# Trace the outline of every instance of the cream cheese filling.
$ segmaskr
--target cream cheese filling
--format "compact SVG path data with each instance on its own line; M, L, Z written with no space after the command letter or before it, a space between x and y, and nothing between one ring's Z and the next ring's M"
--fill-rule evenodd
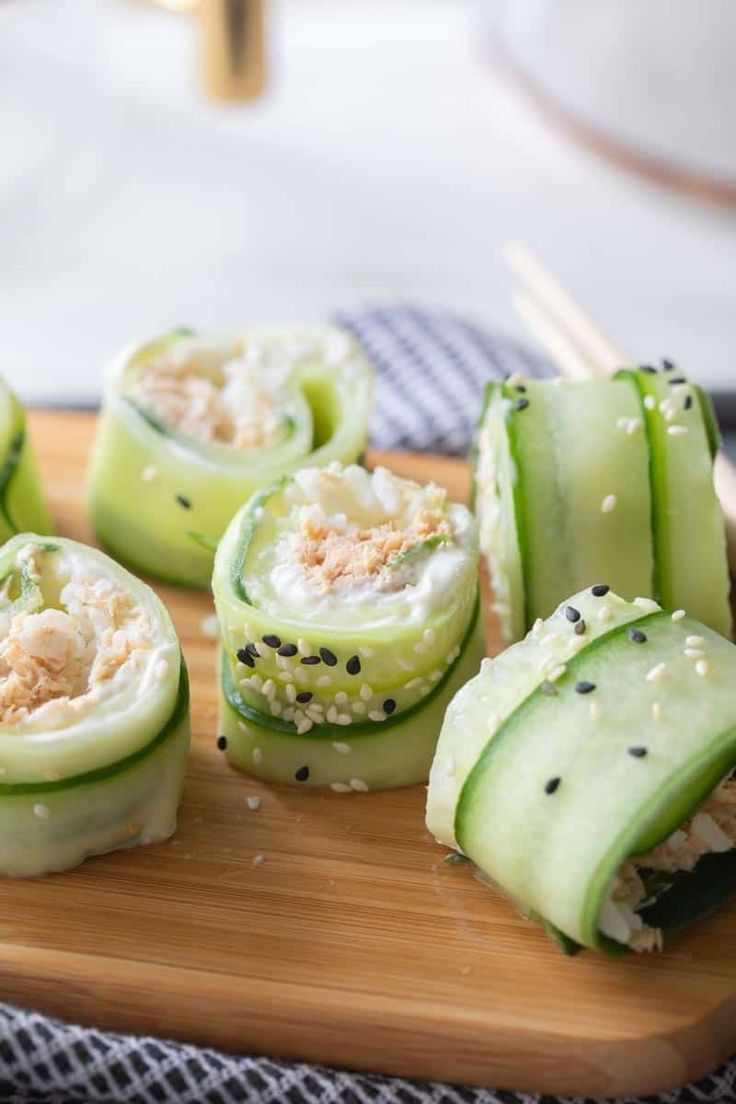
M6 585L0 599L0 724L6 728L34 727L63 727L77 721L106 700L135 684L141 684L157 657L154 622L117 581L68 552L51 552L29 545L18 555L17 566L22 566L39 589L37 597L13 611Z

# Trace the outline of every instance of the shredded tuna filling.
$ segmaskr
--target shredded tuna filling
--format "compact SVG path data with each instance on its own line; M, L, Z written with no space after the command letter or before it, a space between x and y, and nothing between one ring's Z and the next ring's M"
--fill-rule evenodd
M113 581L101 575L81 579L79 570L72 570L59 595L60 608L48 608L35 612L22 611L12 616L6 634L0 643L0 723L6 726L21 723L51 701L68 706L70 713L77 713L85 703L103 696L115 675L130 661L134 667L150 650L153 630L149 618L135 606L133 598ZM36 552L34 566L40 554Z
M219 443L240 451L272 446L284 435L285 423L277 389L269 388L262 374L239 358L225 362L216 377L200 373L193 364L164 361L154 362L130 384L129 393L166 425L203 443Z
M311 585L325 593L341 582L376 582L383 590L404 584L397 574L391 572L392 564L398 564L405 555L430 540L451 539L452 533L448 520L438 511L422 510L413 517L407 527L401 528L393 519L368 528L337 529L330 526L329 519L321 519L308 515L302 519L296 538L296 558Z
M601 917L601 929L639 953L662 949L662 931L645 925L636 911L647 902L647 892L640 871L655 871L665 873L691 872L700 858L707 854L728 851L736 845L736 780L728 779L720 785L694 815L660 845L646 854L624 862L617 872Z

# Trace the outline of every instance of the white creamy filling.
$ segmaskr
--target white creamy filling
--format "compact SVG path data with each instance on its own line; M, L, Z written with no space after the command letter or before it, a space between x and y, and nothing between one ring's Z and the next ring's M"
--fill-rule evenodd
M736 782L727 778L710 796L697 812L659 846L646 854L624 863L614 878L599 916L599 929L604 935L639 952L661 949L663 936L660 930L646 926L637 911L646 903L646 891L640 871L656 871L664 873L691 872L704 854L725 852L736 846Z
M417 622L444 605L468 567L473 539L473 521L467 509L449 502L446 492L433 484L423 487L379 467L372 474L357 466L344 468L336 464L324 469L306 469L296 472L293 485L284 493L290 508L277 541L269 576L262 588L255 579L248 586L260 605L291 611L299 609L317 617L331 610L351 608L370 611L372 622L400 618Z
M167 352L150 361L130 381L127 392L168 426L203 443L219 443L240 451L273 447L286 433L287 386L294 366L287 349L272 345L267 352L260 344L238 342L220 348L194 339L187 339L175 343Z
M69 553L48 553L28 546L19 556L19 564L24 561L41 587L53 591L54 606L16 611L0 608L0 724L7 727L61 727L77 721L108 699L136 683L141 686L158 658L154 642L155 627L149 615L136 606L134 599L117 582ZM46 576L44 559L53 560L53 576Z

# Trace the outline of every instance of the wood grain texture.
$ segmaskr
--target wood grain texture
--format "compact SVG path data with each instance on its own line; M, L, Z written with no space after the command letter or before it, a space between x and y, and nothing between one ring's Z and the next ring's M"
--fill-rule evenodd
M736 908L724 908L654 957L609 960L586 954L568 960L465 866L447 865L423 826L424 788L351 796L268 786L230 769L216 747L214 644L202 634L201 621L213 608L208 596L160 586L180 633L192 677L194 738L179 831L172 842L90 860L77 871L44 879L0 882L0 997L103 1028L152 1033L243 1052L258 1052L380 1072L594 1096L652 1092L707 1073L736 1048ZM30 425L57 526L64 535L89 539L82 498L83 471L93 427L92 415L34 412ZM459 498L467 492L468 472L464 462L428 457L372 454L398 471L443 482ZM248 810L247 795L263 797L259 812ZM491 625L489 649L499 646Z

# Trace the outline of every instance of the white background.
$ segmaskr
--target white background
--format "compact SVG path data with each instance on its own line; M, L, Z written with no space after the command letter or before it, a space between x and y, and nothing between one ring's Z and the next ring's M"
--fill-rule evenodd
M706 383L736 386L736 220L659 191L597 161L545 127L492 70L473 6L455 0L286 0L274 8L271 89L255 106L221 106L202 97L196 81L196 24L132 0L1 0L0 25L0 369L26 398L94 399L102 363L124 342L180 323L224 331L253 323L319 318L336 308L399 298L460 309L500 329L515 330L501 250L509 236L527 240L638 359L669 355Z

